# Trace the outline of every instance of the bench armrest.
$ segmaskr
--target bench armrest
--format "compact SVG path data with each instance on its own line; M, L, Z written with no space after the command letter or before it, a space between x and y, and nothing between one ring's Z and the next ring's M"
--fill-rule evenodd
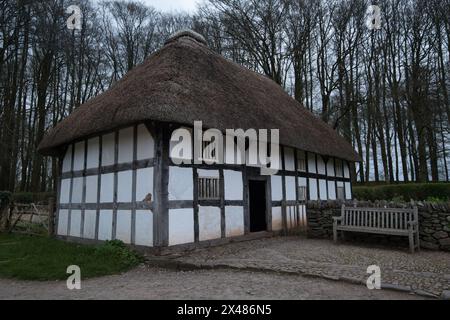
M410 226L417 226L418 224L418 222L416 221L409 221L408 224Z
M343 218L341 217L333 217L333 222L336 226L338 223L338 222L342 222L343 220Z

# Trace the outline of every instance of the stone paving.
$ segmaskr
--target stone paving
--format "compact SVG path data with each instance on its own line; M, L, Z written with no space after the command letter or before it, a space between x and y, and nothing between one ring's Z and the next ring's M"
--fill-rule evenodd
M367 268L372 265L378 265L381 269L382 287L389 289L415 293L422 296L439 298L446 294L450 288L450 253L429 251L423 251L411 255L407 250L382 247L375 248L354 243L348 243L336 245L327 240L315 240L298 237L291 237L285 238L274 238L229 244L224 246L196 250L188 253L167 256L162 259L169 263L187 268L191 267L199 269L224 268L293 274L316 277L361 284L365 285L368 277Z

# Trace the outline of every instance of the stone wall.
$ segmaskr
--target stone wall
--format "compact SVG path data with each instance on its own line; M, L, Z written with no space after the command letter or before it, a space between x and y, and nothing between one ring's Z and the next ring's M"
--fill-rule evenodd
M351 201L347 202L337 201L318 202L314 201L307 204L308 231L308 237L315 238L322 238L331 239L333 234L333 216L340 216L342 203L348 206L369 207L408 208L412 206L417 206L419 210L419 223L421 242L421 247L426 249L437 250L450 251L450 203L429 203L425 202L409 203L388 202L384 201L377 202L357 201ZM350 236L351 237L369 241L379 241L395 245L406 244L409 242L406 238L398 237L374 236L359 234L355 234Z

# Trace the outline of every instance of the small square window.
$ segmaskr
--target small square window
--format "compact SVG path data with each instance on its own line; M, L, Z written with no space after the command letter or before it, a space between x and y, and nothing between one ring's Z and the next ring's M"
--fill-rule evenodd
M220 200L220 179L218 178L204 177L199 177L198 180L198 190L199 200Z

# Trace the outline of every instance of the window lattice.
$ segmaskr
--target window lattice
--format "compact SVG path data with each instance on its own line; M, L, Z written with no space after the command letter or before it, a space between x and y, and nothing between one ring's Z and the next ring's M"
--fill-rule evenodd
M200 177L198 180L198 186L199 200L220 200L220 178Z

